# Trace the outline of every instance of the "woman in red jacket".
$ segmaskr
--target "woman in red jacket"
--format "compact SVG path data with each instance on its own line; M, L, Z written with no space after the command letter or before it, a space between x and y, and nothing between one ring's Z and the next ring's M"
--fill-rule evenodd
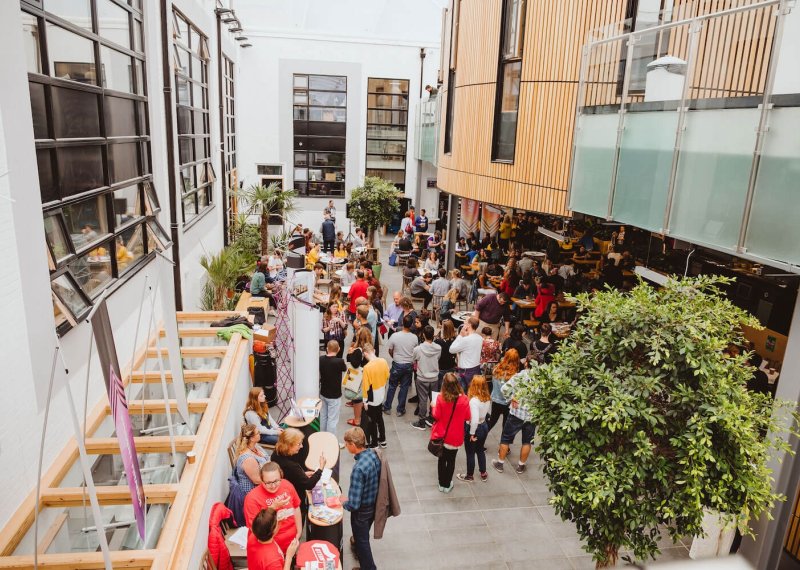
M432 415L435 421L431 433L431 439L444 438L444 447L438 461L438 470L439 490L444 493L450 493L453 488L453 477L457 452L464 442L464 425L470 418L470 411L468 399L463 393L459 382L455 374L449 373L444 375L441 391L432 410Z
M555 287L550 282L544 282L540 284L539 283L537 296L535 300L536 305L534 313L535 318L538 319L544 314L550 302L555 300Z

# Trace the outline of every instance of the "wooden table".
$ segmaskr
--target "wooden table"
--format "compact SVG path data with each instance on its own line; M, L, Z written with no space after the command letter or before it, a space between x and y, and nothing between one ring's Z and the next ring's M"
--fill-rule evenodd
M316 471L319 467L319 459L322 454L326 459L326 467L333 470L338 463L339 455L339 446L337 438L334 434L327 432L317 432L310 435L307 440L308 456L305 461L305 465L309 470Z

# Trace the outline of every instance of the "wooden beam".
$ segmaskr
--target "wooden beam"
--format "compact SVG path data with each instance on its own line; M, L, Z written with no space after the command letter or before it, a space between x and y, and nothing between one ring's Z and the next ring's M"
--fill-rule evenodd
M185 328L179 328L178 333L180 338L215 337L220 328L214 327L187 327ZM167 335L162 328L159 332L159 336L163 338Z
M64 488L51 488L43 490L41 494L41 507L78 507L88 503L88 496L85 487L66 487ZM101 505L124 505L131 504L131 498L130 491L127 485L101 486L96 487L98 498ZM143 487L148 504L170 504L176 496L178 488L178 484L156 484L152 485L144 485Z
M207 312L178 312L176 315L178 322L186 322L199 321L203 322L208 321L214 321L224 319L233 316L241 316L243 313L236 311L211 311Z
M142 413L149 414L163 414L165 410L164 400L132 400L128 402L129 415L134 415ZM189 413L203 413L207 408L209 400L207 399L188 400ZM177 410L177 405L175 400L168 400L170 411L174 414ZM110 405L106 405L106 413L110 415Z
M225 354L228 348L227 344L220 346L204 346L182 347L181 352L182 357L186 358L207 357L215 357L222 358ZM149 347L146 354L148 358L156 358L159 350L154 347ZM166 348L161 348L160 353L164 356L168 355Z
M50 570L101 570L105 568L102 552L88 552L84 553L46 554L38 556L38 568ZM157 550L137 550L135 551L110 551L112 565L115 570L122 568L130 570L150 570L157 555ZM0 569L17 570L28 570L34 568L34 555L25 556L16 556L0 557Z
M184 370L184 381L188 383L203 382L215 382L218 376L218 370L214 369L208 370ZM134 372L130 379L132 383L139 383L158 384L161 380L160 372L156 371L148 372ZM172 373L165 370L165 377L168 383L172 381Z
M169 436L148 436L144 437L134 437L134 443L138 453L167 453L171 451L170 440ZM119 442L116 437L109 437L107 438L88 438L85 442L86 450L88 454L120 454ZM175 446L177 452L186 452L192 450L196 440L196 436L175 436Z

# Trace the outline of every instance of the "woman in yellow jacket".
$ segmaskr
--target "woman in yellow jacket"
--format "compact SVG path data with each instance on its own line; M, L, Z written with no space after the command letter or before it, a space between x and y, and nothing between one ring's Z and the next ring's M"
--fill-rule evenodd
M512 233L512 223L511 216L507 213L500 224L499 229L499 243L500 247L504 250L508 250L510 240Z

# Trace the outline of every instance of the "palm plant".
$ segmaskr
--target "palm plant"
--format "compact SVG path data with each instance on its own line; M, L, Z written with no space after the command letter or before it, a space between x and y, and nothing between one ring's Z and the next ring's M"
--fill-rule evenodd
M249 215L256 215L260 217L261 255L268 254L269 239L268 228L270 216L279 217L284 226L290 215L296 210L297 191L293 190L283 190L276 181L267 186L259 185L252 185L235 193L237 197L243 202L245 212Z
M214 255L203 255L200 259L200 263L207 273L207 283L204 287L202 303L205 305L211 302L212 310L225 310L227 293L233 290L237 278L251 268L252 262L241 252L234 248L224 248Z

